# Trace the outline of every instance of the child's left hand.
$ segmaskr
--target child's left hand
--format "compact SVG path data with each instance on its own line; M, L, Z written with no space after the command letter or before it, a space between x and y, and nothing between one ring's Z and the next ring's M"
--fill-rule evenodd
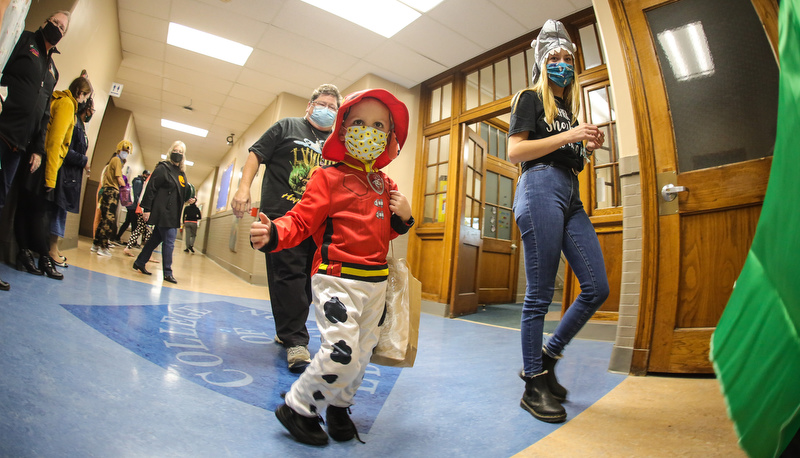
M259 213L259 220L254 221L251 225L250 232L250 241L254 249L259 249L268 244L270 240L272 221L263 213Z
M400 192L395 190L391 190L390 193L389 207L390 211L400 217L403 222L407 223L413 214L409 203L406 197Z

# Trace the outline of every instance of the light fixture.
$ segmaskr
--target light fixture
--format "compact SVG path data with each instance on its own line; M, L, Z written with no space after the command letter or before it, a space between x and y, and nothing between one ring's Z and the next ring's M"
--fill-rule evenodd
M203 129L172 121L164 119L161 119L161 126L167 128L183 132L202 137L206 137L208 133L208 130Z
M179 24L170 21L168 32L167 43L171 45L238 65L243 66L252 52L254 48L233 41Z
M383 36L389 38L422 15L419 12L408 6L396 0L301 0L307 3L331 13Z
M234 142L234 133L232 133L226 138L227 144L228 146L232 146Z

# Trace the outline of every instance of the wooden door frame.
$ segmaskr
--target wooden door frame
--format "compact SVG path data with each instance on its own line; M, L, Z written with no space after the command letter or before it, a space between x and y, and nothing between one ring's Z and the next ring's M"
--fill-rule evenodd
M643 62L639 60L633 38L633 28L642 24L632 24L624 5L637 3L642 10L665 3L660 0L644 0L640 1L610 0L609 5L620 36L620 43L628 77L639 149L642 211L642 256L640 286L640 304L631 365L631 374L644 375L648 370L655 323L655 309L657 301L657 283L677 280L676 276L663 276L659 279L658 258L661 253L659 245L659 220L657 180L657 173L668 170L657 170L656 155L656 143L664 139L671 145L675 139L670 138L661 139L663 132L659 133L659 139L654 137L655 132L654 125L661 121L671 122L668 107L663 106L666 96L660 101L656 101L657 106L651 106L654 102L647 99L645 92L646 75L660 75L660 69L652 66L653 61ZM776 0L751 0L764 28L768 39L776 55L778 47L778 35L777 26L778 8ZM670 224L676 226L679 220L664 222L663 230L678 231L678 227L665 227Z

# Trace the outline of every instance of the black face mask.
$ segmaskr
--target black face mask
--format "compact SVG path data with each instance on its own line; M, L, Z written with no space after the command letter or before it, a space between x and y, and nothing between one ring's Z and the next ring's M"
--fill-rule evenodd
M53 46L57 44L63 36L61 30L52 22L48 21L42 29L45 40Z
M89 122L92 117L92 115L87 115L89 114L85 115L84 116L84 123Z
M183 157L183 154L174 152L173 151L170 155L170 160L174 163L180 163Z

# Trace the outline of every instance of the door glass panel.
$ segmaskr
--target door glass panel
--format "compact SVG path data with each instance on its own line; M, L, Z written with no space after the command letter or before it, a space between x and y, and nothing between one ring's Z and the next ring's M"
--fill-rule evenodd
M448 162L449 152L449 135L444 135L446 136L440 137L439 156L438 161L444 163Z
M435 196L431 195L425 197L424 222L436 222L435 215L436 209L435 200Z
M603 60L600 52L600 48L595 31L595 24L591 24L578 30L579 32L581 43L581 49L583 52L584 63L585 69L590 69L603 64Z
M614 180L612 175L613 171L611 167L607 167L605 168L595 169L596 199L596 204L595 208L609 208L614 206L613 198L614 194Z
M436 122L442 119L441 114L441 88L437 88L432 91L431 96L431 103L430 116L431 122Z
M598 166L610 163L612 161L611 154L611 142L608 140L606 140L602 148L598 148L594 150L594 162L595 166ZM604 134L606 139L611 139L609 135L610 130L608 125L599 127L599 128Z
M497 233L497 238L504 240L511 240L512 232L511 230L512 226L511 224L512 220L512 212L507 209L500 209L498 214Z
M434 139L429 139L428 144L429 142L429 148L427 165L435 164L438 158L439 144L439 138L432 138Z
M466 86L466 109L468 110L479 106L478 81L478 72L477 71L467 74L465 88Z
M426 175L426 189L425 194L431 194L435 193L438 180L437 179L437 175L438 175L436 167L428 167Z
M510 178L505 176L501 176L499 186L499 197L497 203L501 206L507 207L511 207L513 202L513 180ZM487 188L488 186L488 177L487 175Z
M485 237L496 238L497 222L497 208L492 206L486 205L486 212L484 216L484 223L483 236Z
M486 180L485 203L490 204L498 204L498 174L493 172L487 171Z
M448 83L442 87L442 114L441 119L445 119L451 117L452 105L452 84Z
M771 156L776 132L778 89L778 67L759 18L749 0L681 0L646 12L659 60L667 93L674 131L679 171L683 172ZM724 19L720 17L719 11L725 11Z
M605 87L588 92L591 118L590 124L596 124L594 125L607 123L612 119L611 108L609 103L608 94Z

